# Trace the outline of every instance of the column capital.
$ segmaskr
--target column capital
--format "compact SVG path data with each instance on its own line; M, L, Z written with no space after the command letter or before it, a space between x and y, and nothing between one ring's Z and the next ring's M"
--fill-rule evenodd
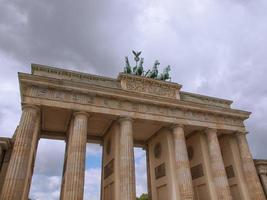
M205 133L216 133L217 135L217 129L213 128L206 128L205 131Z
M127 116L120 116L118 119L118 120L120 123L125 121L129 121L133 122L134 121L131 117Z
M245 136L250 133L247 131L243 131L245 132L235 132L235 135L238 136L243 135Z
M182 124L173 124L169 127L172 129L179 128L183 128L186 127Z
M87 117L88 119L90 116L90 114L84 111L75 111L73 114L74 117L78 115L83 115Z
M30 109L35 110L36 110L39 114L41 110L39 106L31 104L23 104L22 106L22 110Z

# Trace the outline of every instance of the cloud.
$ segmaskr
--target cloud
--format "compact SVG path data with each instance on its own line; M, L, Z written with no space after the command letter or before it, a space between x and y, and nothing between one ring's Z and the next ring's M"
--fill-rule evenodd
M45 200L49 199L50 200L54 200L59 199L60 192L61 178L60 176L36 175L34 177L33 175L31 190L29 197L30 199L35 200Z
M35 164L34 172L35 174L44 175L57 176L61 176L63 168L64 159L65 151L65 142L63 141L55 140L41 139L38 144L37 154Z
M68 0L63 3L59 1L47 1L39 2L28 0L21 3L19 1L11 2L3 0L1 10L3 15L0 31L0 40L1 48L6 52L10 54L23 63L37 62L49 64L54 64L62 66L74 66L80 70L95 71L99 73L114 74L114 68L120 69L120 59L129 49L133 42L133 38L128 36L130 32L134 33L135 29L134 22L136 13L138 13L137 7L134 2L130 3L120 0L111 2L101 1L87 1L83 0L78 3ZM121 42L130 44L128 46L120 46ZM116 53L120 51L120 56ZM18 14L13 15L14 12Z
M0 50L0 66L1 71L0 76L0 95L1 93L0 102L0 107L1 105L0 114L0 126L1 136L6 136L10 137L13 135L16 128L18 124L20 117L20 101L19 86L16 75L17 75L16 69L17 70L19 70L18 63L18 62L11 57L5 54Z
M59 199L60 194L61 182L61 176L41 175L38 174L33 176L32 185L30 195L29 197L33 200L55 200ZM95 168L93 169L87 169L85 172L85 180L84 195L84 199L87 200L99 200L100 198L100 189L101 173L101 169L99 168Z
M90 168L92 169L87 169L85 173L85 186L84 199L87 200L99 200L100 198L100 193L101 175L101 168Z
M102 147L98 144L87 144L86 149L86 156L94 156L92 157L97 156L102 157Z
M38 200L49 199L54 200L59 199L61 184L63 166L64 158L65 146L65 142L61 141L49 140L45 139L41 139L39 143L38 148L35 165L33 178L30 191L30 198L34 200ZM89 166L86 166L85 176L84 199L96 200L99 199L100 193L101 167L100 163L94 163L99 167L92 167L89 162ZM101 157L101 148L97 145L91 145L87 145L87 149L86 160L92 160L91 156L96 157Z
M146 151L145 151L140 148L135 148L134 152L135 156L135 162L136 186L136 195L139 197L141 194L146 193L147 193L147 173L146 156Z

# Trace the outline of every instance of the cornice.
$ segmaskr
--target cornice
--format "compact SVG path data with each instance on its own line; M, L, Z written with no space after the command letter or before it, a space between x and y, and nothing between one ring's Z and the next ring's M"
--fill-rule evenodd
M72 77L76 77L82 79L93 80L112 81L117 82L117 79L91 74L75 71L71 70L63 69L55 67L48 66L39 64L32 63L31 66L31 71L32 75L36 75L37 72L46 72L48 76L48 74L57 74L57 75L65 77L65 76Z
M186 92L184 91L179 92L181 93L181 100L183 100L184 95L199 99L203 100L204 101L203 103L212 101L213 102L221 104L224 104L228 106L229 108L230 106L233 102L234 101L218 98L209 96L193 93Z

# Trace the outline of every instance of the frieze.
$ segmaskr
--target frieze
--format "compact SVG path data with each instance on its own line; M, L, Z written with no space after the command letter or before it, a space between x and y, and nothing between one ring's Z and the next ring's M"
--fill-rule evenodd
M125 74L120 74L118 78L118 79L121 83L122 90L123 89L129 91L153 95L163 97L175 99L180 99L179 90L180 92L181 85L174 83L170 83L162 81L152 79L143 77L136 76Z
M158 115L169 117L180 118L199 121L209 122L222 124L226 124L238 126L243 126L243 121L242 119L225 116L220 116L210 113L205 113L200 111L188 110L183 110L179 108L163 106L150 104L139 102L133 102L126 100L122 100L109 97L98 96L93 94L80 93L76 93L73 91L68 91L58 90L49 88L41 88L36 86L32 86L27 89L24 95L31 97L43 98L52 100L63 101L72 103L87 104L101 107L105 107L115 109L128 111L133 112L137 112L149 114Z

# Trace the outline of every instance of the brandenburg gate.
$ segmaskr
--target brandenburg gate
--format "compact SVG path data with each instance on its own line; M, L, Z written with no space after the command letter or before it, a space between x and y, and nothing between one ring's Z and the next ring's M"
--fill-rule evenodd
M86 143L101 143L103 148L101 187L101 200L136 200L134 154L134 147L143 147L147 153L147 170L149 199L157 200L265 200L264 192L255 168L250 150L247 142L244 121L249 118L250 112L238 110L231 108L232 101L180 91L182 86L176 83L154 79L148 77L122 73L115 79L40 65L32 64L32 74L18 73L20 86L22 109L22 113L20 121L13 138L8 143L14 143L7 148L9 153L8 161L3 170L5 175L0 177L1 200L27 200L33 172L37 146L40 138L57 139L66 141L65 159L62 179L60 199L65 200L82 200L84 191Z

